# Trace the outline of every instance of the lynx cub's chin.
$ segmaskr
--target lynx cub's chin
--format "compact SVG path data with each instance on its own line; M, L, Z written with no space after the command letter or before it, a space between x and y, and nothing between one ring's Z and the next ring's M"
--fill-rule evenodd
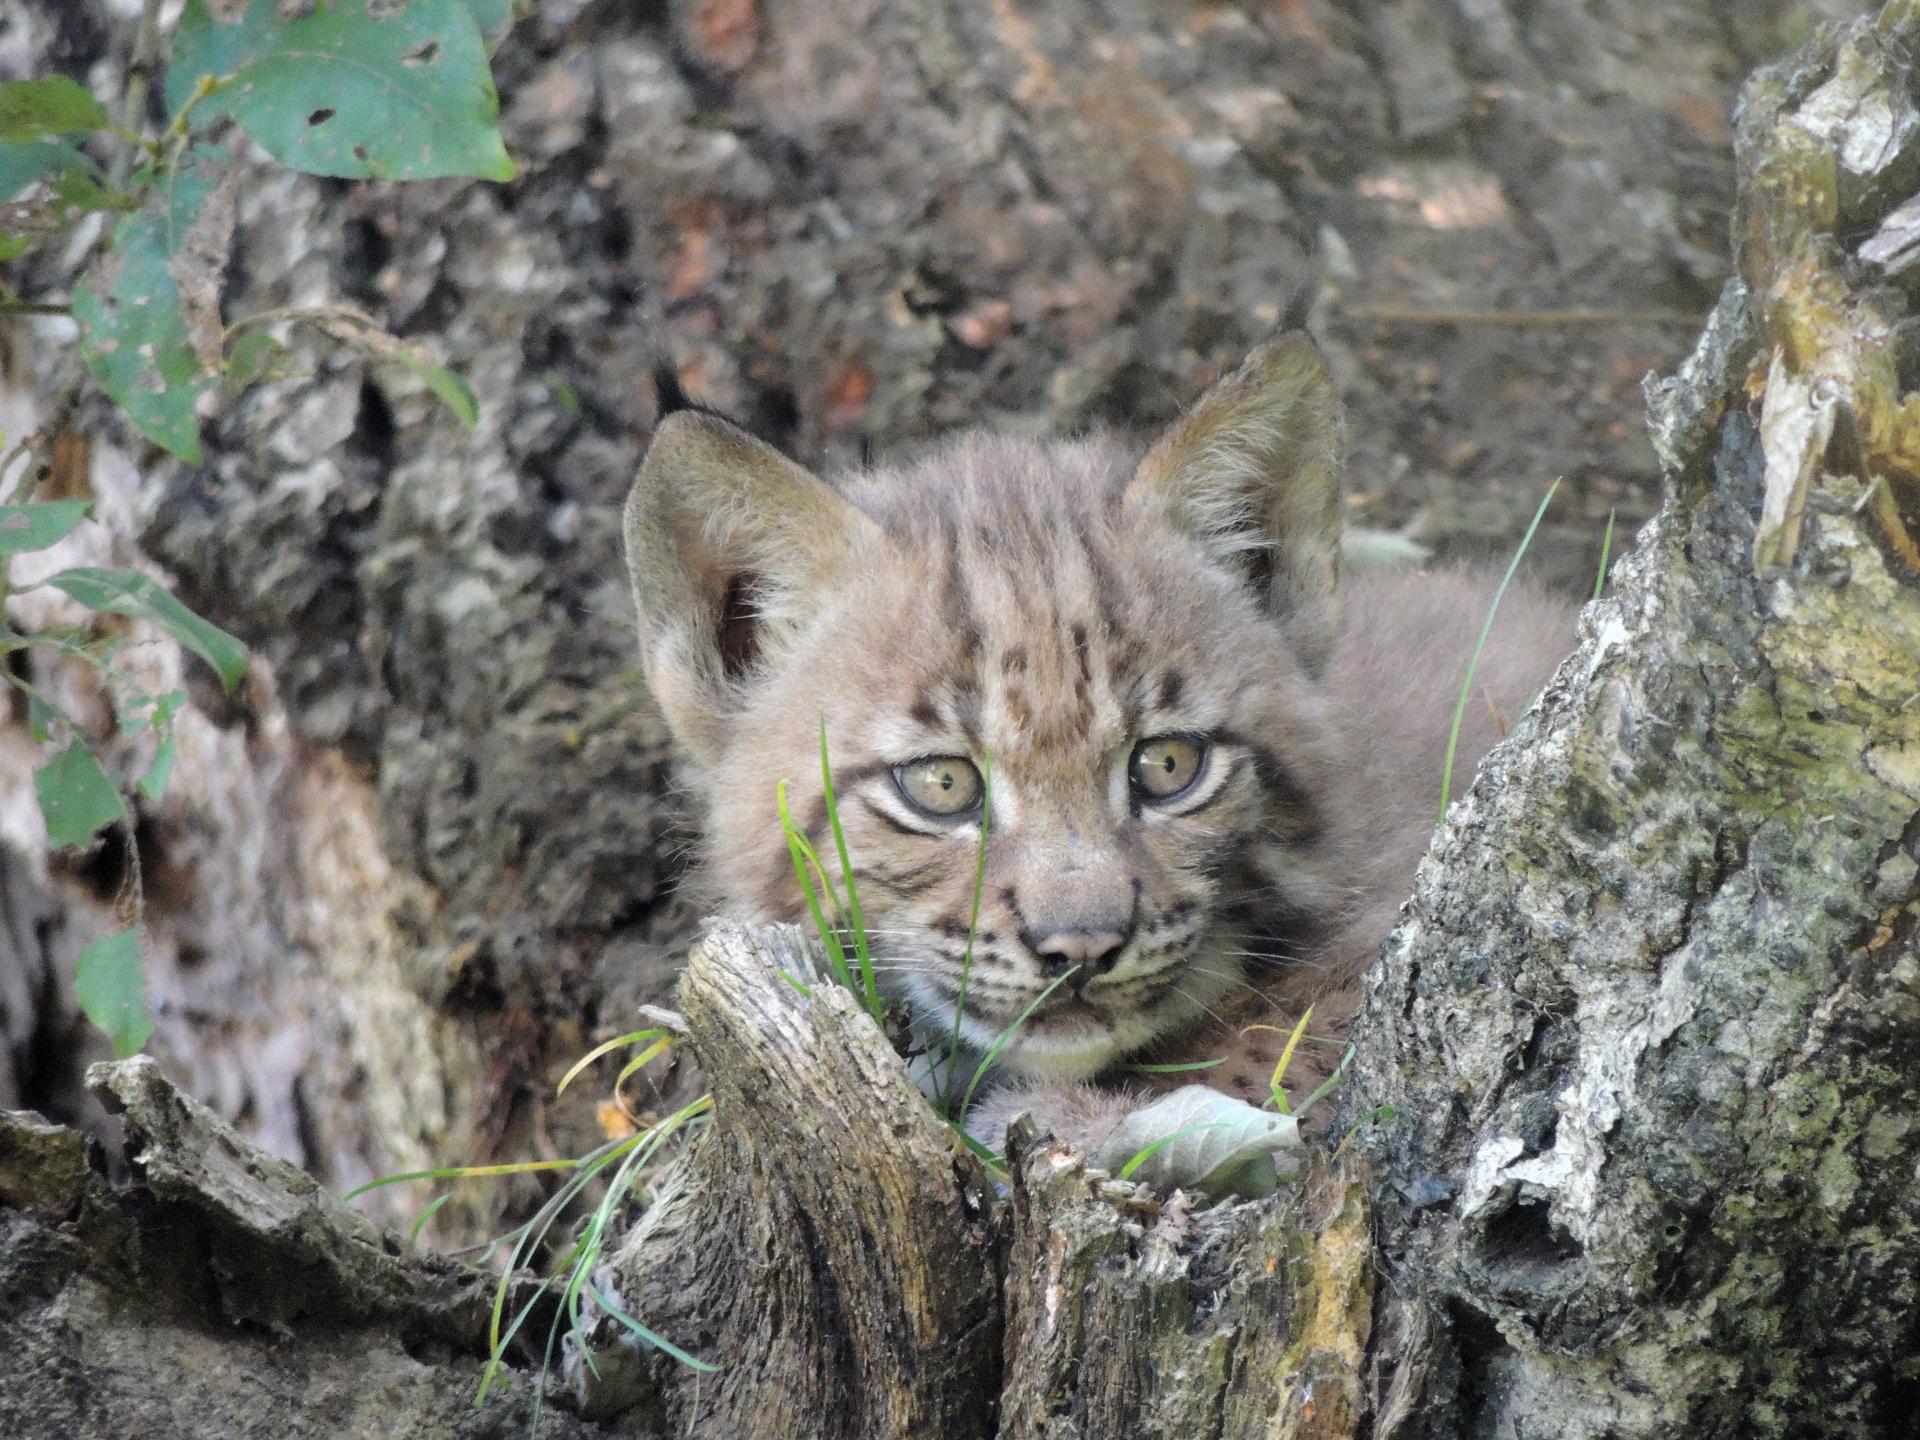
M880 978L935 1038L953 1033L981 1054L1039 1000L997 1058L1004 1079L968 1123L992 1142L1019 1109L1091 1150L1158 1082L1119 1070L1124 1061L1230 1057L1197 1077L1241 1099L1263 1100L1274 1051L1306 1004L1315 1004L1314 1037L1287 1078L1309 1088L1337 1061L1363 973L1390 925L1428 838L1454 696L1493 585L1461 572L1339 578L1342 446L1337 402L1313 344L1297 332L1263 345L1143 455L1112 435L1049 443L967 434L908 464L820 479L717 417L684 411L661 422L626 506L626 539L646 672L704 809L700 884L710 908L761 921L801 920L805 909L773 804L778 781L789 780L791 814L831 858L817 752L822 716L833 753L835 789ZM1509 593L1479 670L1489 703L1471 705L1457 762L1468 772L1495 737L1495 713L1517 717L1571 639L1571 606L1519 587ZM988 833L979 915L966 961L983 819Z

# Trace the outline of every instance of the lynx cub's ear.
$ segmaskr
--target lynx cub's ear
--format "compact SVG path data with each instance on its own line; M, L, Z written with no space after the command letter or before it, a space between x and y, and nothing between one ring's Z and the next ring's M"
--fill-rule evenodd
M724 420L698 411L679 411L660 422L625 505L625 552L639 619L642 659L648 682L680 744L702 766L718 758L740 683L778 631L804 609L795 598L811 585L851 563L863 543L878 535L878 526L810 472Z
M1127 491L1127 503L1166 505L1177 523L1242 572L1288 629L1303 661L1317 672L1335 644L1340 619L1337 593L1344 441L1337 397L1316 346L1304 332L1293 330L1254 350L1238 369L1212 386L1190 412L1168 430L1143 460Z

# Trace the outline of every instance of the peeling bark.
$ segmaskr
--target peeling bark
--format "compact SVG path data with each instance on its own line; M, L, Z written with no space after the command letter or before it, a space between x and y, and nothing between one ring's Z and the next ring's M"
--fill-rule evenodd
M0 1424L21 1436L271 1434L276 1436L407 1435L584 1439L609 1432L549 1406L536 1431L531 1387L516 1383L484 1411L472 1405L484 1359L493 1276L443 1257L409 1254L291 1165L256 1150L199 1104L181 1096L145 1058L95 1068L88 1081L100 1099L122 1114L128 1144L116 1167L132 1171L126 1184L110 1183L82 1135L28 1117L0 1112L0 1350L7 1380L0 1387Z

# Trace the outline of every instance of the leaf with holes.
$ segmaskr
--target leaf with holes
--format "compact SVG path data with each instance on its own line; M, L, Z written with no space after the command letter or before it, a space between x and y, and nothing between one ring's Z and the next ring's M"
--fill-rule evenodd
M23 141L50 134L82 133L106 127L111 121L106 109L82 86L64 75L0 83L0 140Z
M140 1051L155 1029L147 1000L138 931L125 930L95 939L80 952L75 975L75 995L87 1017L111 1038L117 1058L124 1059Z
M1232 1196L1255 1198L1269 1194L1297 1168L1300 1143L1297 1124L1292 1118L1265 1111L1203 1085L1189 1084L1126 1116L1091 1158L1097 1166L1165 1188L1181 1187L1201 1191L1216 1198Z
M212 380L195 351L176 274L203 207L219 188L223 156L211 147L195 147L169 176L158 177L141 209L120 220L110 246L95 259L73 298L73 314L81 329L81 351L90 373L150 439L184 460L197 464L202 458L195 407Z
M75 528L86 515L89 503L75 499L0 506L0 557L43 550L57 543Z
M64 750L35 772L35 792L47 827L49 842L56 847L86 845L101 828L121 818L125 812L121 796L85 743L76 737Z
M419 179L458 175L506 181L515 173L498 131L498 103L480 27L467 0L340 0L289 20L277 0L252 0L231 24L213 16L205 0L189 0L176 32L166 89L169 106L177 114L206 76L221 82L196 110L196 117L229 116L277 159L310 173L345 178Z
M230 692L246 672L247 650L238 639L200 617L151 577L132 571L78 568L57 573L46 582L91 609L127 615L151 623L208 662L216 671L224 689Z

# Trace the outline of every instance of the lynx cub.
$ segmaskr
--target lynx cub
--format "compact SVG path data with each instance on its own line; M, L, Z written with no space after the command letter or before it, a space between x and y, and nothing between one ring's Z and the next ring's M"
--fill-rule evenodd
M961 993L987 758L992 788L984 889L959 1033L981 1052L1060 974L1073 972L1000 1053L1002 1080L967 1123L992 1142L1020 1110L1097 1157L1120 1121L1175 1086L1122 1068L1134 1061L1230 1056L1199 1076L1227 1095L1260 1102L1280 1039L1309 1002L1317 1040L1295 1059L1288 1083L1311 1087L1338 1058L1360 985L1427 845L1454 696L1493 586L1462 572L1339 577L1342 448L1337 400L1312 342L1295 332L1261 347L1144 454L1113 436L1047 443L966 434L908 465L820 479L715 416L683 411L661 423L626 507L626 540L648 680L678 739L686 778L704 805L703 896L711 908L754 920L799 920L805 912L773 804L777 781L791 781L792 813L819 840L827 825L816 756L824 713L841 813L882 980L935 1037L950 1035ZM1466 774L1496 738L1495 711L1517 716L1571 640L1571 606L1516 589L1483 658L1457 761Z

